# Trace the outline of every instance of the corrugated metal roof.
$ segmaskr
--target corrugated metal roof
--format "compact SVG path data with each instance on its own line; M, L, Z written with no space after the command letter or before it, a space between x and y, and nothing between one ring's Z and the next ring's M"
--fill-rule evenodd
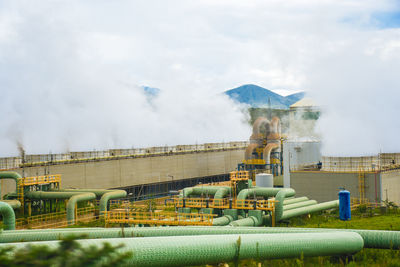
M316 107L318 106L313 99L309 98L310 97L306 97L291 105L290 108L308 107Z

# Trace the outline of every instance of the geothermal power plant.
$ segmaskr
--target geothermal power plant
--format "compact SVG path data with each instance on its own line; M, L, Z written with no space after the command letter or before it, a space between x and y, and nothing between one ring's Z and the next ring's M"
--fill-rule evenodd
M72 152L61 154L25 155L0 159L0 173L1 193L0 210L4 232L0 232L0 246L24 247L35 243L56 247L60 239L73 235L85 234L85 238L77 241L83 246L97 245L104 241L114 245L124 244L123 250L132 251L134 256L128 260L131 266L176 266L210 264L230 262L240 259L274 259L306 256L330 256L351 255L365 248L391 249L400 247L400 233L396 231L379 231L348 229L300 228L282 227L292 219L322 213L333 214L339 209L340 220L351 220L351 210L360 206L379 208L386 202L400 205L400 153L386 153L365 157L327 157L320 154L321 142L313 140L294 140L281 132L281 123L278 117L260 117L254 121L252 133L248 141L171 146L84 152ZM79 228L66 228L70 226L99 221L103 227Z

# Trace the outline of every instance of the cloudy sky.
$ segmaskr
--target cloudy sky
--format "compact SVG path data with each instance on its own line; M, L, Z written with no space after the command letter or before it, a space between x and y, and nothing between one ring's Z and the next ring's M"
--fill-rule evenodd
M7 156L17 154L16 143L21 143L28 153L41 153L101 149L116 147L122 148L240 140L248 139L251 129L246 123L246 114L220 93L243 84L252 83L285 94L305 90L319 102L325 111L318 126L324 141L324 154L369 154L381 151L400 151L400 142L397 133L400 129L398 100L400 96L399 80L400 58L400 1L349 0L345 1L332 0L264 1L247 0L149 1L67 0L36 1L2 0L0 6L0 117L2 124L0 131L0 155ZM151 101L142 93L141 85L161 88L161 94Z

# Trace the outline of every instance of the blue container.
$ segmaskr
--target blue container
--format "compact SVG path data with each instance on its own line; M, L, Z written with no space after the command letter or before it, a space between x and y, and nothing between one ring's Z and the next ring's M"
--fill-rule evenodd
M346 190L341 190L339 193L339 208L340 220L346 221L347 220L351 220L351 209L350 196L350 192Z

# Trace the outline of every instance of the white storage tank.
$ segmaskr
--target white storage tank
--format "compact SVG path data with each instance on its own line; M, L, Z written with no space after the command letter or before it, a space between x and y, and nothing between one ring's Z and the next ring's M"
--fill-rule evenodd
M261 173L260 174L256 174L256 186L261 187L273 187L273 174Z

